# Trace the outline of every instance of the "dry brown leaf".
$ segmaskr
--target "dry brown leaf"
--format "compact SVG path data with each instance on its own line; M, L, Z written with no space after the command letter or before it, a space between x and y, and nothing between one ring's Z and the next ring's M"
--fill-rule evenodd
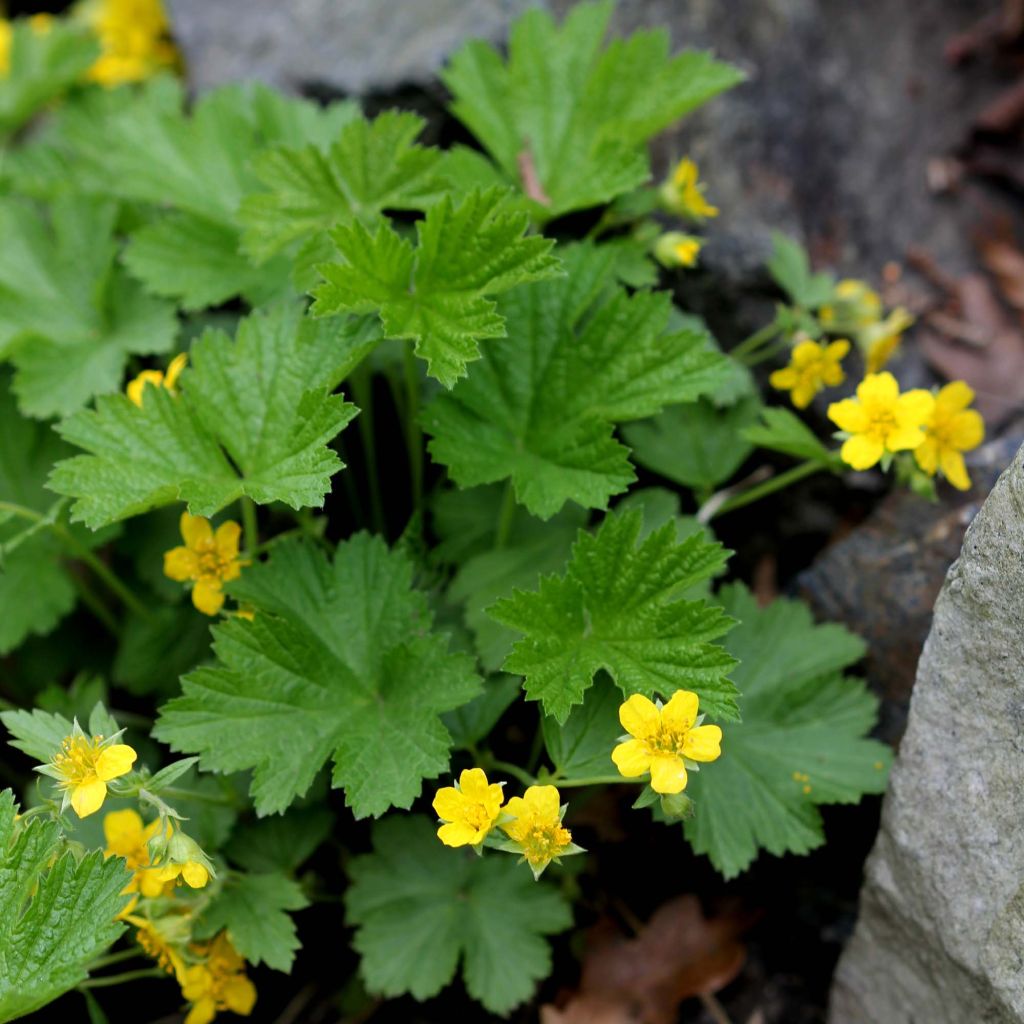
M1003 298L1017 310L1024 311L1024 254L1010 239L999 237L985 237L978 240L978 247L981 257L987 268L992 274Z
M634 939L609 932L607 924L595 930L584 962L579 993L569 999L563 1007L547 1006L542 1012L542 1024L675 1024L680 1003L689 998L718 991L736 977L745 962L746 950L738 935L750 925L750 916L734 913L705 919L698 898L687 894L663 904Z

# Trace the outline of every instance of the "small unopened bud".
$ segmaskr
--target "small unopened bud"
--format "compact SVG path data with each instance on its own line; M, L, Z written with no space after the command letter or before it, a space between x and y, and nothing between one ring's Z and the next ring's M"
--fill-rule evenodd
M665 794L661 796L661 807L664 814L670 820L677 821L686 820L694 815L694 803L684 792L676 794Z
M659 237L654 248L654 256L662 266L670 269L679 267L690 268L696 266L698 258L703 242L700 238L680 232L667 232Z

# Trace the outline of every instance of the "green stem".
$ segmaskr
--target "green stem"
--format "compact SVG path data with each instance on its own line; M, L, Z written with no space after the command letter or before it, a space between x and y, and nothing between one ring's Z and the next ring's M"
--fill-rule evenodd
M78 989L88 989L112 986L138 979L154 977L166 977L165 972L158 968L143 968L116 975L93 978L89 978L78 985Z
M527 786L532 786L537 784L537 779L519 767L511 763L488 757L487 760L488 767L495 770L502 771L514 777Z
M365 365L361 365L348 377L355 402L361 411L358 420L358 430L362 446L370 494L371 514L375 530L380 533L385 533L385 521L383 504L379 481L376 448L374 408L372 382L368 369Z
M187 800L214 805L238 808L239 802L226 796L222 797L174 787L164 787L160 789L161 795L174 799Z
M125 949L99 957L88 964L86 969L90 972L96 971L130 959L137 958L143 955L142 947L136 946L133 948Z
M62 541L75 558L87 565L91 570L121 601L124 605L141 618L152 620L153 616L148 609L108 566L83 544L65 527L30 508L6 501L0 501L0 511L5 511L29 521L43 523Z
M513 484L511 478L506 483L496 528L494 545L495 549L501 549L507 545L514 520L516 504Z
M773 343L761 348L756 352L740 358L740 362L749 368L760 364L774 358L787 347L785 339L780 338Z
M745 357L757 350L764 344L771 340L780 331L780 325L777 318L752 334L730 350L728 354L738 360L743 361Z
M241 515L243 524L246 554L250 558L254 557L259 547L259 533L256 506L252 498L244 496L240 498Z
M608 776L598 776L573 779L561 779L556 782L551 782L561 788L583 787L587 786L611 784L623 784L627 783L636 784L637 779L630 779L620 776L606 775Z
M808 460L788 470L761 483L728 498L711 511L703 521L708 521L726 513L748 505L818 472L824 471L827 467L817 460Z
M422 433L419 421L419 378L415 355L411 343L403 343L403 366L406 404L405 413L405 432L410 464L414 508L418 511L422 507L423 489L423 444Z

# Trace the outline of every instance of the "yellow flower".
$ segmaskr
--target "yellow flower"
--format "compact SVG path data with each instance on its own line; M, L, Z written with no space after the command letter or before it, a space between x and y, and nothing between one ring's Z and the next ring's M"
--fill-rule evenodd
M857 341L865 355L867 373L871 374L879 372L883 368L899 346L904 331L913 324L914 319L905 308L897 307L884 319L863 328L857 335Z
M126 390L127 397L137 406L141 407L143 403L144 391L147 384L157 387L163 386L167 390L174 394L177 381L187 362L187 353L180 353L171 360L166 372L158 370L145 370L128 383Z
M131 746L114 742L118 737L105 739L101 736L87 737L76 724L72 735L66 738L50 763L37 769L57 780L59 786L64 792L63 808L70 804L79 817L83 818L99 810L107 794L107 783L129 772L138 755Z
M97 35L102 49L101 55L87 73L89 78L108 87L144 79L163 69L173 67L177 59L175 48L168 38L169 26L161 0L90 0L81 7L81 16Z
M698 221L716 217L719 212L718 208L708 203L703 193L704 186L699 181L699 173L697 165L692 159L683 158L677 164L671 176L661 187L660 195L663 206L671 212Z
M432 806L435 812L444 823L438 830L438 837L446 846L457 847L468 845L477 846L484 840L494 826L500 814L503 801L503 788L501 784L490 784L484 771L478 768L462 770L457 786L441 788L435 795Z
M844 399L829 406L828 417L843 431L850 435L845 441L840 453L843 460L854 469L863 470L875 465L887 453L916 449L925 439L923 426L932 413L935 398L927 391L919 389L900 394L898 383L890 372L866 376L857 389L857 399Z
M183 984L188 973L182 951L190 936L188 915L180 914L168 915L155 921L129 914L123 918L136 927L136 940L147 955L156 961L157 965L169 973L173 973L179 984Z
M619 720L630 737L615 747L611 756L620 773L627 778L635 778L650 772L650 785L654 791L663 794L675 794L683 791L687 784L687 767L697 770L696 762L712 762L720 756L721 730L717 725L701 725L698 716L699 697L694 693L679 689L665 705L656 704L643 695L635 694L620 706Z
M161 822L157 819L145 826L141 817L133 808L107 813L103 821L103 829L106 842L104 853L105 858L116 856L124 857L128 867L133 873L133 878L122 892L129 893L139 893L148 898L155 898L163 893L165 885L159 878L156 870L152 869L148 844L159 830Z
M11 52L13 37L13 27L10 21L0 17L0 75L6 77L10 72Z
M194 581L191 600L198 611L211 616L218 614L224 604L223 583L237 579L245 562L238 557L241 529L238 523L231 521L220 524L215 533L207 519L183 512L180 521L180 531L186 545L174 548L164 554L164 575L178 582Z
M970 483L962 453L976 448L984 439L984 423L979 412L966 408L974 399L974 391L964 381L954 381L943 387L936 396L931 414L924 424L925 439L913 452L915 460L920 468L932 477L940 470L953 486L961 490L968 490Z
M654 247L654 256L663 266L669 269L680 267L689 268L696 266L703 242L700 238L680 232L667 232L659 237Z
M855 332L876 322L881 318L882 305L878 294L862 280L846 279L836 283L831 302L822 306L817 313L822 326L832 332Z
M838 386L846 378L840 363L850 350L850 341L840 340L829 343L821 343L810 340L803 340L794 347L789 365L772 373L769 379L771 386L777 389L790 391L793 405L799 409L806 408L818 392L824 388Z
M181 984L183 996L193 1004L183 1024L209 1024L220 1010L227 1010L246 1017L251 1013L257 997L256 988L245 973L245 962L233 948L225 932L221 932L205 952L206 958L203 963L189 967Z
M192 888L196 889L205 887L214 872L212 864L197 842L178 828L170 836L159 856L153 871L160 884L176 882L179 878Z
M529 786L523 797L514 797L509 800L504 810L511 820L503 821L501 827L528 863L537 878L550 862L565 854L580 852L580 848L571 843L571 831L561 826L565 808L560 806L560 796L557 789L552 785Z

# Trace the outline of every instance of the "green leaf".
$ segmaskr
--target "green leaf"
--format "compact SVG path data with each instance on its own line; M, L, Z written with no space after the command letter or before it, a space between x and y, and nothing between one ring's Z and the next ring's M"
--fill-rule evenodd
M696 816L685 823L685 834L696 852L705 853L727 879L747 868L762 847L772 854L805 853L825 842L818 804L858 802L862 794L883 792L892 753L886 745L864 737L876 723L877 701L860 681L844 677L841 670L863 657L864 643L837 624L815 625L808 609L799 601L777 600L763 610L742 584L724 587L720 595L727 613L741 621L726 640L726 647L741 661L733 676L742 694L743 721L725 726L721 758L692 776L688 792L696 804Z
M48 762L59 750L65 738L71 734L73 723L62 715L43 711L36 707L30 711L18 710L0 712L0 720L13 738L8 740L9 744L40 763Z
M329 444L358 411L332 392L348 368L353 351L363 346L363 325L354 320L317 324L302 317L299 307L282 305L241 320L234 342L222 331L208 328L190 350L190 364L179 382L180 396L161 388L146 387L141 408L122 395L100 398L95 410L83 410L61 424L60 433L88 453L58 463L48 483L52 490L76 498L71 515L93 528L177 501L186 501L194 514L209 516L245 494L262 504L280 500L295 508L322 505L332 475L344 466Z
M654 418L627 425L623 430L623 438L631 446L636 463L672 481L697 490L709 490L732 476L751 452L753 445L741 431L755 421L761 406L759 399L748 398L721 410L704 398L690 405L673 406Z
M233 872L228 875L223 887L202 914L196 937L211 937L226 928L232 945L248 961L254 965L264 963L276 970L289 972L296 952L301 946L294 922L288 912L304 909L310 904L297 882L279 873L241 874Z
M773 252L766 266L776 283L789 297L793 303L808 309L816 308L829 300L834 287L834 278L829 273L812 273L807 253L799 243L778 232L772 232Z
M504 661L516 636L515 632L493 620L485 611L497 599L515 590L536 587L542 574L562 570L567 562L573 541L578 531L587 522L583 510L567 508L546 524L523 514L525 523L512 533L503 547L483 552L465 561L454 577L446 593L446 601L464 605L464 622L472 633L482 665L490 671L496 671Z
M347 922L357 927L353 945L361 956L361 973L369 991L389 997L409 993L420 1001L434 996L453 980L460 962L468 993L493 1013L504 1015L531 996L536 981L547 976L551 967L550 948L542 936L562 931L572 924L571 912L565 898L551 885L533 880L528 870L510 857L495 853L480 858L442 846L426 819L392 817L373 825L374 853L353 859L349 867L351 882L346 894Z
M623 697L606 675L600 674L580 707L574 708L562 726L548 716L542 717L542 730L546 749L554 767L562 778L576 779L615 775L616 770L610 754L624 731L617 716Z
M426 122L413 112L387 111L372 121L357 117L344 126L330 149L325 152L312 145L299 148L276 147L259 153L252 168L267 190L246 197L238 214L244 227L243 250L256 262L261 264L291 243L353 220L371 225L384 210L422 210L443 196L446 180L439 174L442 152L414 144Z
M251 167L255 155L268 145L326 145L357 110L352 104L334 104L324 109L309 101L287 98L259 84L230 85L205 93L187 113L181 86L166 78L145 84L134 101L113 106L101 99L83 106L81 112L67 120L66 134L78 171L104 194L154 206L167 213L135 234L127 254L128 267L153 293L180 298L187 309L218 304L239 294L263 302L286 288L289 264L282 259L257 270L242 252L238 209L246 195L261 186Z
M58 18L54 19L44 32L33 28L28 20L19 18L11 23L12 34L9 43L9 66L0 81L0 133L7 134L18 129L49 103L76 84L99 54L99 47L93 34L80 26Z
M656 415L665 405L691 401L715 388L728 362L709 348L703 332L668 329L672 303L668 294L643 292L630 295L612 284L615 257L603 247L580 245L563 251L568 277L518 290L505 298L499 307L507 322L508 338L489 343L471 376L448 394L440 394L426 410L422 422L432 438L428 449L461 488L511 478L517 500L537 516L548 519L570 499L585 508L606 508L610 497L625 490L635 478L626 448L613 438L614 424Z
M291 808L285 814L243 824L236 828L225 851L230 860L253 873L281 872L290 875L303 864L329 835L335 818L326 807L311 806L303 808Z
M766 407L761 410L761 422L742 429L742 434L746 440L759 447L780 452L802 459L813 460L830 469L842 470L843 464L838 452L827 448L808 426L794 412L782 407Z
M608 514L595 534L579 533L565 576L544 576L536 592L517 591L494 605L488 613L498 621L524 634L504 663L504 670L525 676L527 698L541 701L545 712L564 724L573 705L581 703L597 671L607 670L624 694L670 695L682 687L698 693L702 710L712 717L729 720L737 718L736 689L726 676L737 662L714 642L733 625L721 609L702 602L678 599L680 592L711 576L724 565L728 552L697 534L677 543L675 523L669 521L636 546L642 527L641 511Z
M341 312L379 313L386 337L415 341L415 352L427 362L428 373L449 388L466 373L466 364L480 357L479 339L504 337L506 325L489 296L557 274L561 265L551 253L554 242L537 236L524 237L528 218L508 203L505 189L472 192L455 204L449 196L429 209L425 218L417 223L417 247L382 221L373 234L359 221L336 228L330 235L343 260L318 267L325 281L315 289L314 315L327 316Z
M463 706L447 713L444 717L445 724L451 734L454 748L469 749L485 738L520 694L521 688L518 678L506 675L496 675L485 680L483 692Z
M411 588L412 565L402 553L388 550L382 541L361 533L338 547L333 563L314 548L292 540L275 547L268 562L249 568L231 588L232 595L257 609L254 620L233 619L213 627L217 663L183 678L183 696L164 705L155 734L178 751L201 754L203 768L224 773L254 769L251 792L260 815L281 811L306 790L328 757L334 759L333 786L345 788L347 802L357 817L381 814L391 806L408 808L419 793L422 779L436 777L447 769L450 737L438 715L466 703L480 691L480 682L467 655L449 653L447 638L429 631L431 619L425 597Z
M533 217L540 221L574 210L601 204L644 183L650 175L645 143L685 114L743 79L740 71L701 52L688 52L670 58L668 33L663 30L641 32L600 49L613 6L611 2L576 5L559 30L546 12L531 9L512 27L507 64L491 45L477 41L466 44L453 58L441 77L454 97L451 110L479 140L507 178L533 200Z
M47 220L30 205L14 199L0 199L0 231L5 241L0 256L0 357L7 356L15 366L14 390L24 413L41 418L73 412L97 395L120 390L129 355L169 351L178 330L173 306L145 294L116 263L117 245L114 236L116 207L110 203L69 196L56 199Z
M130 877L121 858L105 859L98 849L77 860L71 852L63 852L58 823L34 818L20 825L15 824L16 803L10 789L0 792L0 1022L8 1022L36 1011L87 978L86 964L110 946L126 928L114 919L128 900L121 892Z

